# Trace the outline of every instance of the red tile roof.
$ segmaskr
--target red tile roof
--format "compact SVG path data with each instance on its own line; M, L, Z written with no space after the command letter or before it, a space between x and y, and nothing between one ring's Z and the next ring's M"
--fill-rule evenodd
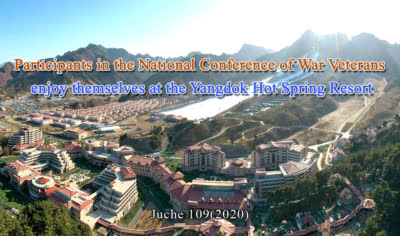
M56 147L52 145L48 145L46 146L40 146L39 149L42 150L50 150L55 151L56 149Z
M59 187L57 186L53 186L49 188L46 188L45 190L47 196L48 196L59 189Z
M188 151L201 150L208 151L219 152L221 149L217 146L213 146L206 143L203 143L203 145L196 145L190 146L185 150Z
M22 162L18 160L14 161L7 163L7 165L10 169L11 168L17 172L18 172L30 169L30 167Z
M71 190L68 188L61 188L57 191L68 197L69 198L70 198L77 194L79 192Z
M74 153L81 152L81 148L78 142L74 141L72 141L70 142L64 143L64 145L63 149L67 151L67 152Z
M87 207L94 202L93 200L89 199L88 199L83 202L84 203L79 204L79 203L73 200L69 201L67 207L72 207L80 211L81 211Z
M65 132L69 132L79 134L77 135L81 134L86 133L88 132L82 129L76 128L71 128L66 130L65 131Z
M150 165L152 164L153 160L152 158L149 158L137 156L133 156L127 161L134 164L147 165L151 166Z
M136 175L133 170L129 167L124 167L120 169L122 170L121 171L123 175L126 180L136 178Z
M50 179L45 177L40 177L38 180L39 183L44 184L50 181Z

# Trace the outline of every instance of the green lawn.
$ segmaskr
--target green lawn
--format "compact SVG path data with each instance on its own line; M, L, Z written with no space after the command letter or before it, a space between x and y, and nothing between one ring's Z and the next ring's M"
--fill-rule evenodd
M18 156L7 156L9 157L4 157L0 158L0 163L6 163L17 160L18 158Z
M125 225L128 225L136 215L140 208L143 206L144 203L140 198L131 208L127 214L122 218L120 222Z
M143 205L146 200L146 197L139 187L138 188L138 201L134 204L126 215L122 218L121 219L120 223L125 224L123 225L128 225L136 215L140 209Z
M24 209L26 205L33 201L25 194L20 192L13 186L3 177L0 178L0 184L1 182L2 186L0 189L0 202L6 205L11 208L16 208L20 210L20 211Z
M74 161L75 163L75 169L79 169L77 170L76 170L72 173L80 173L89 171L89 175L90 177L94 177L98 175L105 167L100 166L96 166L89 162L89 161L82 157L80 157Z
M169 195L162 190L159 184L156 183L151 179L147 177L138 177L138 180L145 184L147 186L148 186L153 195L159 202L163 207L168 209L172 208L172 204L170 203L170 199Z
M170 202L170 198L168 194L164 192L158 184L157 185L153 185L151 188L151 192L152 192L154 196L163 207L167 209L171 209L173 207L171 203Z
M168 168L172 171L175 172L180 171L181 167L182 159L177 159L171 158L165 157L167 158L163 158L165 159L165 163Z

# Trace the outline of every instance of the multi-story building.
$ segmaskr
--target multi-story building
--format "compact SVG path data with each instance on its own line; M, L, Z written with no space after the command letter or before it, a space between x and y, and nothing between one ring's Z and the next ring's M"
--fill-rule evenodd
M289 162L279 165L279 170L270 171L262 170L257 170L255 174L254 186L251 190L252 201L256 204L262 205L267 204L266 193L269 190L280 187L284 186L286 184L294 183L297 179L316 171L317 159L313 159L310 163L289 161Z
M200 146L191 146L186 148L182 162L182 168L186 170L198 169L203 170L213 170L222 169L226 164L226 157L224 152L222 152L220 148L216 146L212 146L205 143Z
M87 193L75 188L65 186L58 189L49 195L48 198L56 203L66 206L70 215L75 218L81 220L87 215L92 208L94 202Z
M132 156L127 163L138 175L151 178L154 182L159 183L162 190L170 196L170 201L175 210L182 211L192 208L205 209L247 209L247 187L248 189L247 179L243 178L237 178L233 181L212 181L201 179L197 179L188 183L184 181L184 175L180 172L173 172L166 166L163 158L153 158L136 156Z
M31 179L40 175L40 172L37 171L22 162L18 160L15 161L7 163L7 172L10 179L10 183L19 189L23 189L23 188L27 187L27 181L28 183Z
M91 139L89 140L85 140L83 153L86 159L95 165L101 166L105 166L111 164L122 164L126 162L134 153L134 148L127 146L121 146L116 142Z
M234 181L213 181L201 179L195 179L190 183L186 183L183 181L176 182L171 187L170 194L171 202L176 210L182 211L189 209L239 209L246 210L248 207L247 197L248 187L247 179L243 178L235 178Z
M31 197L32 198L36 200L43 199L47 199L48 196L52 193L58 189L58 188L55 184L57 183L56 182L53 177L47 176L37 176L32 179L30 184L29 185L29 193Z
M42 136L42 131L38 128L33 127L29 126L27 126L20 129L18 133L14 133L13 135L9 137L8 142L8 146L12 148L14 152L18 154L27 149L30 148L42 145L44 141L43 137Z
M277 168L281 164L286 162L291 161L299 162L307 156L308 150L306 146L281 142L268 142L270 143L258 145L255 150L251 153L251 158L253 167L258 168Z
M45 169L50 168L58 173L62 173L67 172L75 167L74 163L71 159L68 153L64 150L58 149L54 146L39 146L41 147L26 150L26 151L22 152L19 158L20 161L28 165L37 171L41 171Z
M117 172L119 169L114 165L110 164L97 176L92 181L92 185L96 188L101 188L110 183L117 178Z
M138 195L136 183L136 175L133 170L129 167L125 167L118 165L110 165L103 170L99 176L95 178L93 182L98 186L102 186L100 203L98 205L100 212L98 212L102 217L102 219L110 223L113 223L118 220L129 211L130 208L135 204L138 199Z
M155 158L136 156L132 156L127 162L126 164L131 167L136 174L140 176L143 176L153 178L153 167L154 167L160 164L165 164L165 162L164 158Z
M81 153L83 152L81 147L79 143L76 141L71 141L63 144L63 149L69 154L72 159L76 159L82 157L83 154Z

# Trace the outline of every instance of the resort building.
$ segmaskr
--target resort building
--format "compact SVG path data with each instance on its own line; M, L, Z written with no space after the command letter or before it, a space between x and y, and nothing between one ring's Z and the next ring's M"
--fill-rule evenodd
M254 151L251 154L252 165L256 168L277 168L281 164L286 162L291 161L299 162L306 157L308 152L308 148L302 145L292 144L285 142L268 142L270 143L258 145Z
M137 175L142 176L153 178L152 173L153 175L153 167L154 167L160 164L165 164L165 162L164 158L154 158L137 156L133 156L126 162L128 163L124 164L130 166Z
M241 158L237 158L229 161L227 164L223 169L220 169L219 173L220 173L233 176L243 176L256 173L254 172L257 170L251 166L251 163Z
M27 150L21 153L19 160L25 164L29 165L29 166L38 171L41 171L45 169L50 168L58 173L62 173L67 172L75 167L75 165L72 161L68 153L64 150L58 149L54 146L40 146L40 147Z
M136 183L136 175L133 170L129 167L125 167L118 165L110 165L104 170L103 170L99 176L95 178L93 182L98 186L102 186L102 189L100 191L101 195L101 199L98 205L99 209L97 212L101 217L104 220L110 223L113 223L118 220L129 211L130 208L135 204L138 199L138 195Z
M63 136L71 139L75 139L80 140L88 137L90 133L82 129L76 128L71 128L63 131Z
M262 170L257 170L255 174L254 186L251 190L252 201L256 204L266 204L266 192L272 189L281 187L287 184L294 183L296 179L303 177L315 171L317 167L317 159L315 158L308 163L302 162L298 162L290 161L286 163L279 165L279 170L270 171Z
M189 183L182 181L172 185L170 194L171 202L176 210L199 209L240 209L244 210L248 209L247 195L248 187L247 179L243 178L235 178L234 181L213 181L201 179L196 179Z
M37 128L30 126L25 126L27 127L20 128L19 132L14 134L8 138L8 146L12 148L14 152L18 154L25 150L29 148L36 147L41 145L45 142L42 136L42 131L38 128Z
M92 209L94 201L91 199L87 193L75 188L69 187L61 187L49 195L48 198L54 202L58 204L64 205L68 209L68 213L73 217L82 221L89 212Z
M166 166L163 158L153 158L136 156L132 156L128 161L128 165L135 171L137 175L145 176L150 178L155 182L160 184L161 189L167 193L170 197L170 201L176 211L183 211L191 208L208 209L247 209L247 194L248 186L247 179L243 178L237 178L233 181L212 181L201 179L197 179L189 183L184 181L184 175L180 172L173 172Z
M53 177L47 176L37 176L32 179L30 184L29 185L29 193L31 197L32 198L36 200L43 199L47 199L48 196L59 188L56 186L56 182Z
M86 159L95 165L101 166L105 166L111 164L122 164L126 162L134 153L134 148L127 146L123 146L119 147L119 144L116 142L91 139L89 140L85 140L83 153Z
M18 160L10 162L7 163L7 173L10 179L10 183L20 190L26 188L27 186L27 181L28 183L31 179L40 175L40 172L37 171L22 162Z
M79 158L83 156L82 153L82 149L80 144L76 141L71 141L63 144L63 149L68 153L71 158L71 159L75 159Z
M204 170L214 170L221 169L225 167L226 157L224 152L222 152L220 148L216 146L212 146L205 143L200 146L191 146L186 148L182 162L182 168L185 170L191 170L195 169Z

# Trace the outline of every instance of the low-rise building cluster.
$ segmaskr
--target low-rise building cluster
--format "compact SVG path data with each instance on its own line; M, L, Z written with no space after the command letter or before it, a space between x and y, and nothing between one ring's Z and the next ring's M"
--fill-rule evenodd
M281 142L272 142L257 146L251 155L251 162L240 158L227 161L225 154L219 147L206 144L188 147L185 151L182 161L182 168L187 171L196 170L209 171L234 176L232 180L227 181L209 180L198 178L188 182L184 180L184 174L180 172L173 172L166 166L165 161L162 157L146 157L134 155L134 148L127 146L121 146L116 142L110 141L89 139L84 141L82 147L76 140L64 144L64 151L52 146L40 146L24 150L17 161L7 163L7 173L12 184L20 189L28 188L29 195L33 200L49 199L66 207L70 215L93 226L96 221L108 227L114 227L116 222L129 212L130 208L138 201L137 176L143 176L152 179L168 195L171 204L176 211L186 211L190 209L225 210L247 210L255 206L262 206L267 204L267 191L290 183L315 171L317 160L312 152L308 152L308 147L285 141ZM96 165L106 166L104 170L90 182L98 190L90 195L73 186L68 182L62 183L54 177L41 174L44 170L50 169L61 174L70 170L75 166L71 159L83 157ZM349 188L345 188L340 194L341 201L345 204L353 202L352 193L357 191L349 183ZM298 219L301 224L311 228L314 224L309 215L301 215ZM332 153L337 156L347 144L347 140L338 140ZM249 173L255 177L250 187L246 177ZM221 222L213 220L213 226L218 226ZM231 227L231 231L239 228Z
M45 112L41 113L35 112L25 115L18 116L17 118L24 121L28 121L40 125L48 125L52 124L62 128L68 128L72 126L80 126L83 128L87 128L96 129L101 127L105 124L112 124L131 116L150 111L150 110L159 108L166 105L172 104L173 102L169 100L161 98L149 99L131 100L123 102L115 102L100 106L80 109L68 109L51 112Z
M309 153L306 146L296 144L289 141L283 141L281 142L271 142L257 146L255 150L251 153L251 162L238 158L227 162L224 151L223 153L219 147L209 145L205 143L200 146L191 146L185 149L181 167L185 170L211 170L218 173L236 176L242 176L251 174L255 175L254 185L251 189L251 200L256 204L266 204L266 191L275 188L281 187L286 184L295 182L295 180L311 173L316 170L317 159L313 157L313 153ZM277 169L267 171L266 168L271 169Z

